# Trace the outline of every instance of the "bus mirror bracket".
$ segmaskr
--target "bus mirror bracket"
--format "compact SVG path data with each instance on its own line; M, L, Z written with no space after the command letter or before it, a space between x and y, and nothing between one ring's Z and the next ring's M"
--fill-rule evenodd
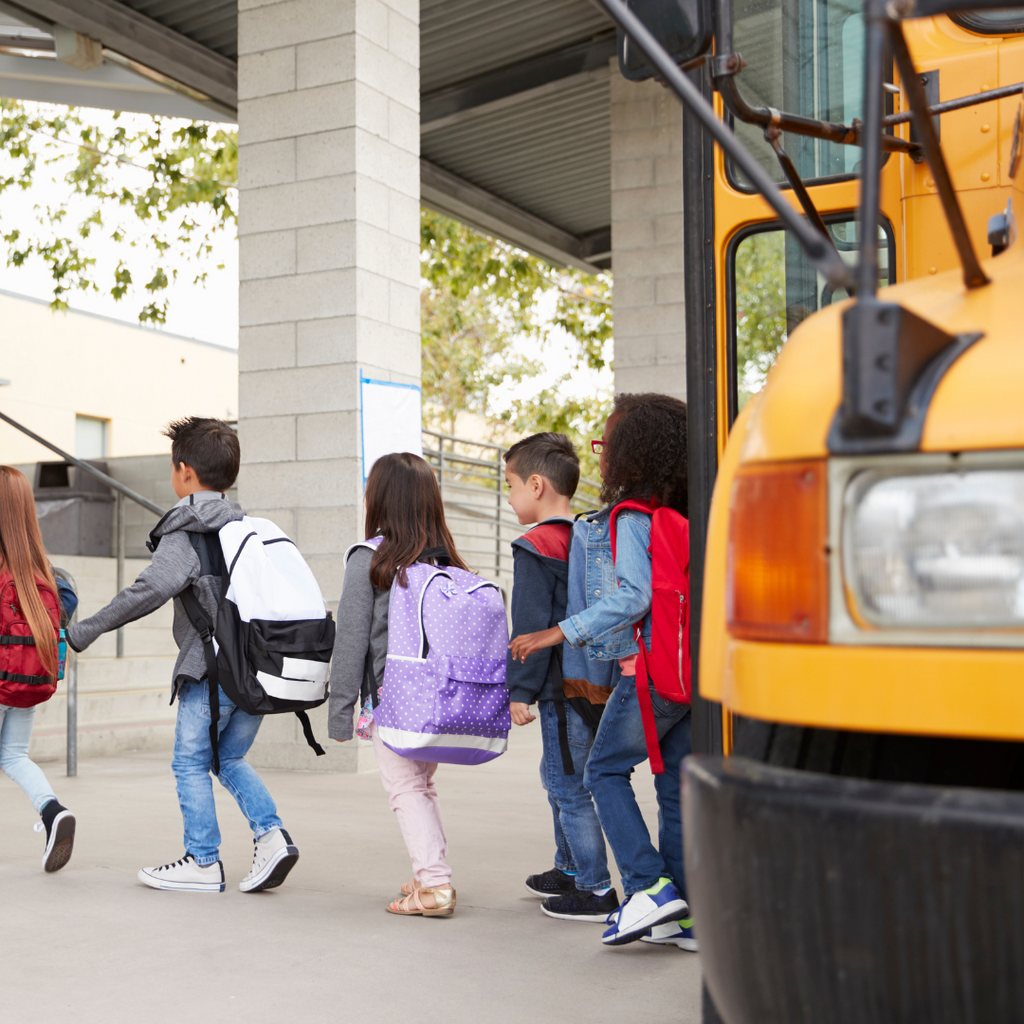
M942 378L958 357L983 336L979 333L952 336L901 305L871 297L858 300L844 311L842 323L843 397L828 434L827 448L834 455L870 454L918 451L928 407Z

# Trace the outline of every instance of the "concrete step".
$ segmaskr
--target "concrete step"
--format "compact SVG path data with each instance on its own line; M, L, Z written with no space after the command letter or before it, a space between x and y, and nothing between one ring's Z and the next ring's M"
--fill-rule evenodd
M168 749L172 746L176 709L169 705L170 687L175 658L166 656L105 658L80 657L78 663L78 696L77 707L79 756L91 756L135 750ZM54 697L38 707L29 755L37 760L64 760L66 753L67 690L63 682Z

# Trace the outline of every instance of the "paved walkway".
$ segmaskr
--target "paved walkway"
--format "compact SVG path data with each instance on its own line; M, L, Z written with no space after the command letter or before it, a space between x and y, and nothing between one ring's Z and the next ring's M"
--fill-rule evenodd
M236 889L251 860L251 835L231 798L216 785L228 889L223 895L156 892L135 881L137 869L181 856L181 825L167 753L130 755L82 761L78 778L66 779L60 762L43 765L60 797L80 818L75 855L67 868L49 877L40 870L41 845L31 808L14 784L0 776L0 878L4 959L2 1019L13 1024L48 1024L61 1019L80 1024L182 1024L189 1021L233 1022L356 1019L374 1024L480 1024L614 1024L637 1019L678 1024L699 1021L699 957L638 942L613 950L599 944L601 925L547 920L522 886L526 874L550 867L553 845L547 804L538 780L539 732L536 723L513 734L511 751L490 765L476 768L442 767L438 775L459 905L452 919L399 918L383 911L411 869L378 777L262 771L303 857L284 887L265 893L244 895ZM656 813L648 769L639 768L636 776L651 823Z

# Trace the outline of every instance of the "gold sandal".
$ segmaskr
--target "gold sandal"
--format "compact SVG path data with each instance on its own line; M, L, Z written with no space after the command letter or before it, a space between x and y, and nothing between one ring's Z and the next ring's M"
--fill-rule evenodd
M456 893L454 888L443 889L427 888L418 888L403 898L392 902L386 908L387 912L399 915L408 916L418 915L425 916L451 916L454 912L456 901ZM430 907L424 906L421 897L428 894L433 896L434 906Z
M410 895L417 890L421 888L420 884L414 876L409 882L402 885L401 890L402 895L406 896Z

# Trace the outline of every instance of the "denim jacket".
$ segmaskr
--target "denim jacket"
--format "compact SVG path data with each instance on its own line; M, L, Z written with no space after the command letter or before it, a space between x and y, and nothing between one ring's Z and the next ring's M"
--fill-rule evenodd
M644 641L650 646L652 593L650 542L651 516L634 510L624 510L617 518L617 558L613 563L609 527L610 507L589 518L578 520L574 526L569 562L567 618L559 624L566 638L563 650L563 675L567 678L586 678L595 685L612 685L602 677L610 676L614 661L638 653L633 627L642 618Z

